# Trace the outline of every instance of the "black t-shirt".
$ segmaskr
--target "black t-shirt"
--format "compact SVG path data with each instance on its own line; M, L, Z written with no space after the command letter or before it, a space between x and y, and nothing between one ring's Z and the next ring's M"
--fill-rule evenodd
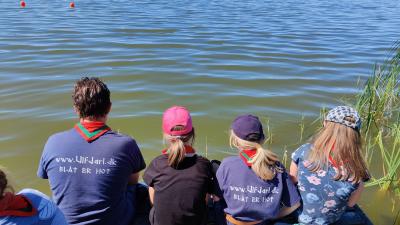
M177 169L173 168L168 165L168 155L161 155L154 159L144 173L144 181L155 190L153 210L150 217L151 225L199 225L203 223L206 218L206 194L211 192L213 185L211 170L211 163L205 158L196 155L189 157L185 157Z

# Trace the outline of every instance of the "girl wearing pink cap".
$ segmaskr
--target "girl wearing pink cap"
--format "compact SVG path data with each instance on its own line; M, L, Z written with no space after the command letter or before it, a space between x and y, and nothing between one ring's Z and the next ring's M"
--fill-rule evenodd
M207 159L197 155L193 146L195 135L191 117L189 112L186 108L179 106L174 106L164 111L162 128L164 138L167 148L163 150L161 155L152 160L145 172L143 178L145 182L149 187L150 199L153 204L153 207L150 213L150 221L152 225L198 225L205 224L206 218L206 199L207 193L210 193L212 188L212 181L211 164Z
M238 149L238 155L225 158L222 162L217 172L217 179L227 206L225 209L227 224L242 225L262 225L273 224L276 219L288 215L300 206L300 197L295 186L286 172L284 167L278 160L277 155L271 151L263 148L262 145L265 139L261 122L259 121L258 117L251 115L241 115L234 120L231 126L230 145Z

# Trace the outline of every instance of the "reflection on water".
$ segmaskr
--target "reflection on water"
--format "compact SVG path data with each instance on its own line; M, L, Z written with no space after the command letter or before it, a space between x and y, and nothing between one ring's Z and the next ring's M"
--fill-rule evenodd
M140 144L147 161L157 155L162 147L161 138L161 111L174 104L181 104L190 108L194 115L194 123L198 132L197 147L204 155L206 146L208 157L220 159L232 153L227 144L228 130L231 120L240 113L255 113L266 121L268 117L274 134L272 148L282 156L284 147L291 153L299 144L299 122L304 114L306 125L306 135L310 135L317 125L311 123L319 114L319 108L339 104L340 99L352 97L357 91L357 79L363 80L371 73L373 64L384 59L386 51L400 35L399 1L343 1L312 0L305 2L268 0L264 1L252 0L244 2L235 0L199 1L176 0L172 1L114 1L76 1L76 9L69 9L66 1L28 1L26 9L20 9L17 1L1 0L0 5L0 133L0 160L11 172L17 187L35 187L49 193L47 182L36 178L35 172L43 145L50 134L72 127L75 118L70 99L73 82L83 75L101 76L108 84L112 92L113 107L110 124L113 128L135 137ZM398 206L391 207L389 197L369 188L361 203L364 209L377 224L390 224ZM373 208L378 201L381 210L377 211Z

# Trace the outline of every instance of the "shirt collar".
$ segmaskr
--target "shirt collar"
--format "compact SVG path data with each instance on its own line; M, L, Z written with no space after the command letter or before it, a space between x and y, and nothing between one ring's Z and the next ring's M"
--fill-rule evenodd
M103 122L97 121L92 121L86 122L80 121L82 122L77 123L74 127L77 131L87 142L91 142L95 140L104 134L108 131L112 129Z
M248 150L241 150L239 154L240 157L247 166L251 167L252 165L252 163L250 162L254 156L257 152L257 150L255 149L250 149Z

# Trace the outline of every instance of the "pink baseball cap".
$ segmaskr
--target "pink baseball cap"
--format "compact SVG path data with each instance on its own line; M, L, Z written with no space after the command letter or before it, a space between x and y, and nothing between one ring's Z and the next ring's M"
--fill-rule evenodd
M166 133L170 135L177 136L187 134L192 131L193 127L192 124L192 120L189 112L185 107L179 106L172 106L165 111L163 115L163 121L162 128L164 133ZM184 127L184 129L183 130L177 131L172 131L173 128L179 125Z

